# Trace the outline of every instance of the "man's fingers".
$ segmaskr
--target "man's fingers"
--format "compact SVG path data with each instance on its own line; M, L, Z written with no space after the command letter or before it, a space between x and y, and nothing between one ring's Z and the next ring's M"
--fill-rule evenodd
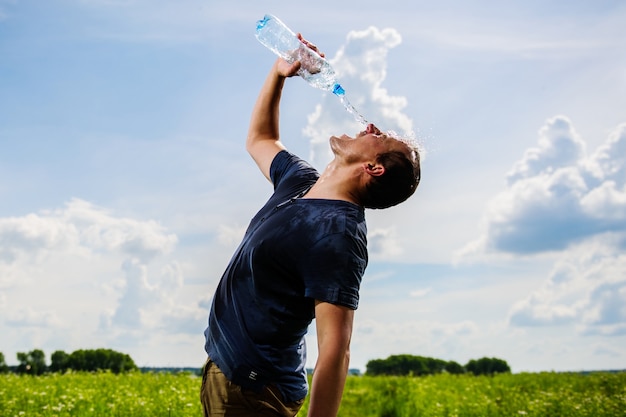
M319 55L322 57L326 57L324 53L319 51L319 48L314 44L310 42L303 37L301 33L298 33L297 36L298 38L304 45L313 50Z

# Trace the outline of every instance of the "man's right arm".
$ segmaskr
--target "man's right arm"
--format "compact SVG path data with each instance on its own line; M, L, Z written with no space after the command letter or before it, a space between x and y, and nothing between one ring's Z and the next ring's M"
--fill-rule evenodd
M286 78L295 75L300 66L299 62L290 64L279 57L276 61L268 75L258 97L252 112L246 144L246 149L253 158L266 178L270 179L270 165L276 154L285 148L280 140L279 129L279 110L282 91Z
M260 92L252 112L246 144L246 148L255 161L266 178L270 179L270 165L276 154L285 148L280 140L279 129L279 110L282 91L286 78L294 76L300 68L301 64L298 60L291 64L279 57L270 71ZM305 39L298 32L297 36L304 46L309 48L322 57L326 56L316 46Z

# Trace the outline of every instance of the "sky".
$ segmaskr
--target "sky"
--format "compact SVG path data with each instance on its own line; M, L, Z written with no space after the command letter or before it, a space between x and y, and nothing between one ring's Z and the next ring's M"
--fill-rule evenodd
M416 140L422 151L422 181L413 198L395 208L366 211L370 257L353 329L351 367L364 370L368 361L399 353L426 356L462 363L487 356L505 359L514 372L626 369L626 5L621 1L490 0L301 2L189 0L0 0L0 349L9 364L17 364L16 353L42 349L48 356L57 350L108 348L128 353L139 366L200 367L205 359L203 332L215 288L249 221L273 190L243 149L251 108L275 57L253 37L257 19L270 12L319 46L334 67L349 100L368 121ZM281 109L281 137L287 148L322 169L329 160L328 136L362 129L334 96L293 77L286 82ZM317 354L314 323L307 337L309 367L313 367Z

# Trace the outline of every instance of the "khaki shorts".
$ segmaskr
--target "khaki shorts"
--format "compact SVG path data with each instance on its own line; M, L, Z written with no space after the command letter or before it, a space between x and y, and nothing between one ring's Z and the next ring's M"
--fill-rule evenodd
M264 417L295 417L304 402L304 399L290 403L285 403L281 394L277 387L271 385L267 386L259 393L244 389L228 380L215 363L208 359L204 367L200 397L205 417L249 417L253 416Z

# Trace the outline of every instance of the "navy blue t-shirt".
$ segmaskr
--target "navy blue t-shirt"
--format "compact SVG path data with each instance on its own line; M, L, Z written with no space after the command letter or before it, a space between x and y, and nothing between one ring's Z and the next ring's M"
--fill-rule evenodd
M218 286L213 299L208 326L205 332L207 354L230 380L246 389L259 390L267 384L275 384L288 402L305 398L307 392L305 335L314 315L314 304L316 300L357 309L360 283L367 264L366 227L363 208L350 202L335 200L299 198L315 183L319 176L318 172L309 164L286 151L281 151L272 161L270 174L274 187L274 194L251 221L242 242L233 256Z

